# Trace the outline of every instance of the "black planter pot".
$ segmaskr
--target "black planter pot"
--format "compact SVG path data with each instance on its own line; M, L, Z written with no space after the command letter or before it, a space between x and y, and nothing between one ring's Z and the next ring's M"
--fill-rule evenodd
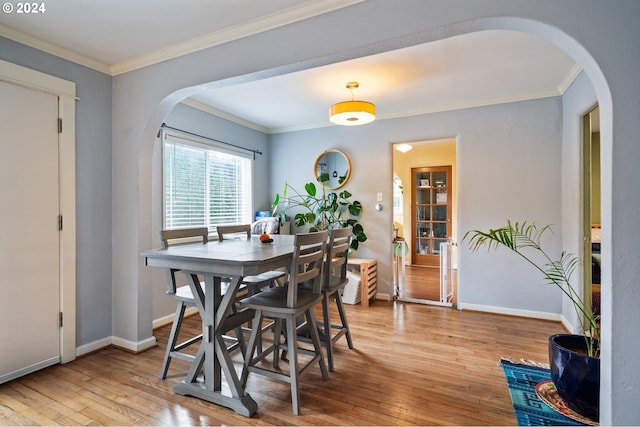
M585 337L581 335L559 334L549 337L549 354L551 377L559 395L572 410L595 421L599 421L600 371L600 359L587 356Z

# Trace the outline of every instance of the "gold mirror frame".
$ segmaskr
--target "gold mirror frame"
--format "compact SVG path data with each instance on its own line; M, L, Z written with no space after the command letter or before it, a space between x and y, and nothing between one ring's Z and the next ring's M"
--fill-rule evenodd
M342 151L335 149L328 149L321 153L317 158L314 165L313 173L316 181L324 185L325 189L332 190L338 189L346 184L350 176L351 170L351 165L349 157ZM328 181L320 182L319 179L322 173L328 174Z

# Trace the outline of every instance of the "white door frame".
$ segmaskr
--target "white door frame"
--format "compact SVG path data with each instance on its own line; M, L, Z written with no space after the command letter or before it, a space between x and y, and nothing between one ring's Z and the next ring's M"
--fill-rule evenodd
M76 195L75 182L75 113L76 87L75 83L5 61L0 60L0 80L10 83L50 93L58 96L59 116L62 120L62 130L59 134L59 184L60 212L63 217L63 227L60 233L59 247L60 255L60 309L63 315L63 324L60 330L60 349L61 363L66 363L76 359L76 212L75 199Z

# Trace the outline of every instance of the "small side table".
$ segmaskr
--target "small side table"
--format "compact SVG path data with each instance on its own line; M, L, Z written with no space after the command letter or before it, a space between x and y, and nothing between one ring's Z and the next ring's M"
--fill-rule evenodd
M368 307L370 299L375 298L377 290L377 260L371 259L350 258L347 265L359 268L361 283L361 303L363 307Z

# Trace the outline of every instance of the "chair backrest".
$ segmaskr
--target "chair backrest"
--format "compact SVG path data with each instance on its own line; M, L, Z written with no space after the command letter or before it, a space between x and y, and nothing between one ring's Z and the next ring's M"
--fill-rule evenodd
M345 227L347 228L331 229L329 232L329 242L327 246L325 265L323 275L323 283L328 285L332 276L336 276L346 283L348 256L350 247L350 243L352 235L352 227Z
M322 281L322 275L326 250L328 231L319 231L321 232L296 234L294 242L294 250L292 262L289 272L289 280L287 286L287 307L294 307L297 301L298 288L301 283L310 283L313 287L313 293L318 294L321 292Z
M170 230L161 230L160 235L164 248L168 248L175 241L198 237L202 238L202 243L204 244L208 242L208 231L207 227L197 227L199 228L194 228ZM174 269L168 269L167 274L167 294L172 295L176 294L176 282L175 273L180 270Z
M161 230L160 234L163 245L166 248L170 246L170 241L181 239L185 239L197 237L201 237L203 243L208 243L208 229L205 227L199 227L197 228L193 228L170 230Z
M251 233L255 235L259 235L264 233L271 234L279 234L280 224L279 218L273 217L267 217L265 218L261 218L257 220L251 224Z
M243 233L247 238L251 238L251 224L243 224L242 225L238 225L216 226L219 241L233 237L240 237Z

